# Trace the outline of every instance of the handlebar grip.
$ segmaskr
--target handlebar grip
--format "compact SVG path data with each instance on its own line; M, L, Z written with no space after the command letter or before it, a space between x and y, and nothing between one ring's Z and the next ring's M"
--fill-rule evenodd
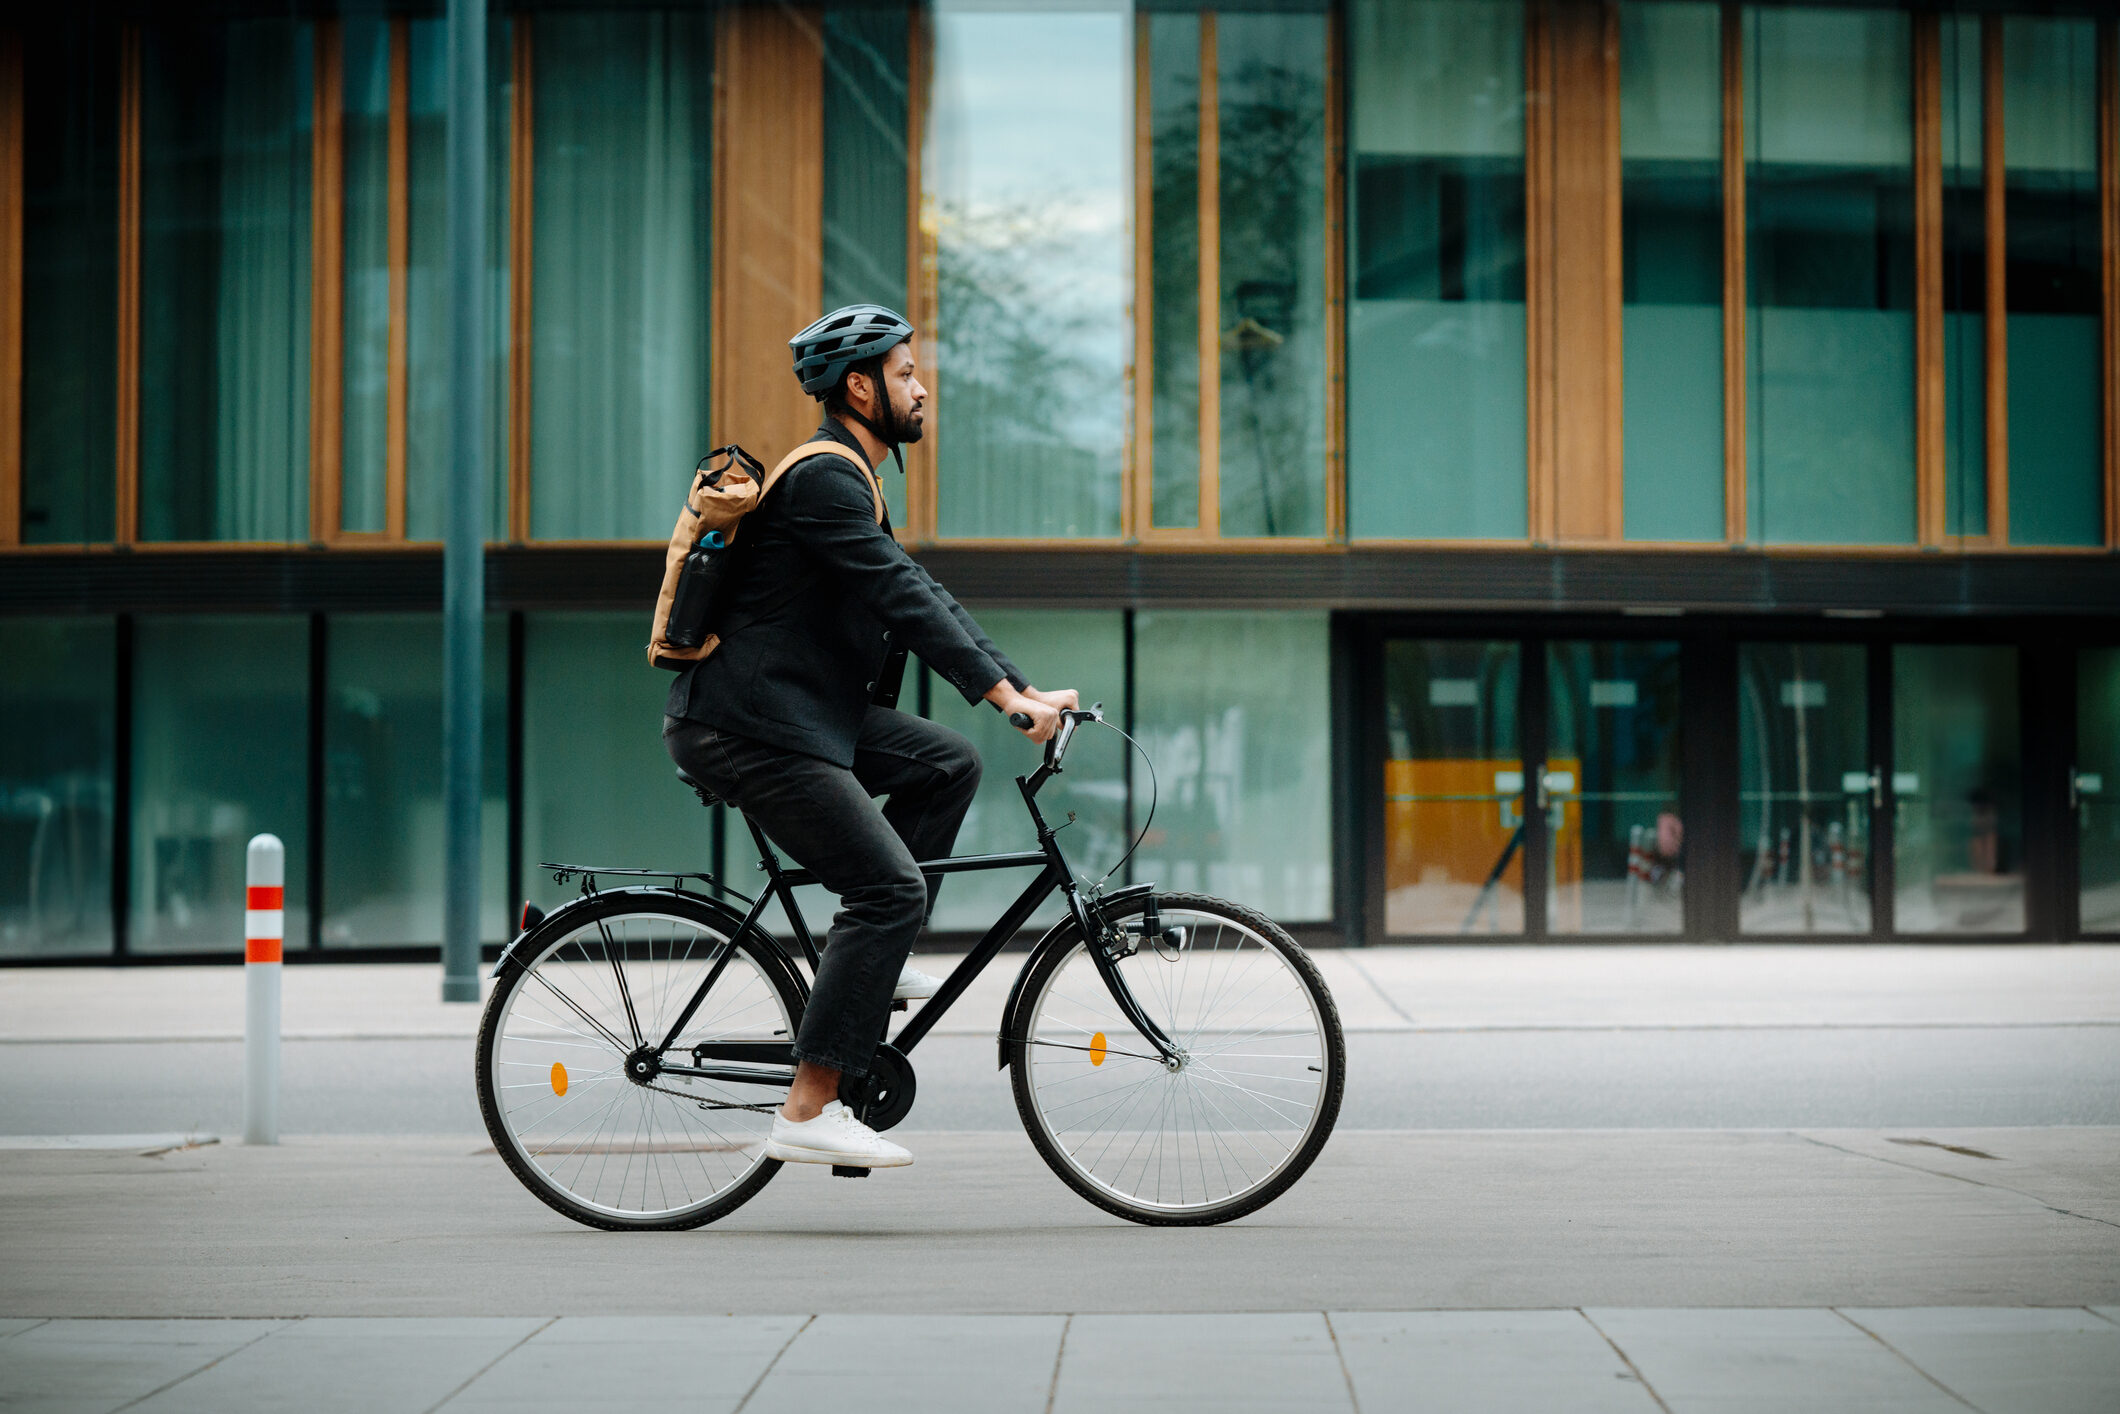
M1019 730L1029 730L1033 724L1032 718L1026 713L1020 712L1013 712L1008 715L1008 721L1011 726Z

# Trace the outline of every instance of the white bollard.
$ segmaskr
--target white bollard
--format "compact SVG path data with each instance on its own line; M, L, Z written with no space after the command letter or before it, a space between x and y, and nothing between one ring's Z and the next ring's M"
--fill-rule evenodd
M261 833L250 841L247 853L245 930L246 1004L244 1098L244 1142L249 1145L277 1144L281 1025L281 989L284 918L284 845L275 835Z

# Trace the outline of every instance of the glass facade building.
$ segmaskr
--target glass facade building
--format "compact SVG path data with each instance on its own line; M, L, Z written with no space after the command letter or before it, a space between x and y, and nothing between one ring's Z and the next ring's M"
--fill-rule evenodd
M1083 868L1236 897L1319 939L2120 937L2120 23L2098 5L1714 4L1688 0L848 0L809 5L544 2L490 7L483 356L488 415L483 930L500 941L522 900L554 901L541 860L744 870L747 837L676 784L656 736L664 680L640 650L677 491L702 452L733 441L774 457L818 418L785 371L785 338L827 307L868 300L907 310L931 403L926 435L885 478L893 529L1042 685L1076 685L1142 743L1087 742L1057 786ZM200 11L102 3L0 20L0 959L236 956L243 843L263 831L286 843L289 946L364 957L433 948L440 932L441 548L449 464L447 96L441 7L262 0ZM961 847L1021 848L1020 737L914 671L900 703L971 735L988 765ZM976 928L1016 885L972 874L942 891L938 930Z

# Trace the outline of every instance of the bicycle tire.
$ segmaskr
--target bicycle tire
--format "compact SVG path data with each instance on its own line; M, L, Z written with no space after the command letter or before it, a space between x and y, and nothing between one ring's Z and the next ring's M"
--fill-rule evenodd
M1283 1195L1313 1164L1335 1125L1345 1085L1345 1044L1336 1008L1316 965L1285 930L1252 908L1197 894L1166 893L1155 896L1164 923L1193 929L1172 956L1146 941L1119 966L1146 1013L1189 1053L1183 1068L1174 1072L1121 1020L1080 937L1068 937L1033 962L1008 1054L1018 1115L1041 1158L1076 1193L1108 1212L1146 1226L1191 1226L1223 1223L1255 1211ZM1256 1030L1270 1074L1247 1085L1211 1061L1252 1038L1241 1030L1217 1049L1201 1049L1201 1037L1227 1038L1212 1010L1230 1000L1256 1017L1279 1001L1272 993L1262 1008L1251 1002L1277 969L1305 1007L1288 1011L1289 1028ZM1192 1159L1199 1176L1199 1198L1187 1202L1185 1139L1180 1131L1169 1146L1178 1180L1175 1202L1166 1197L1164 1120L1183 1104L1194 1118ZM1083 1129L1080 1116L1058 1124L1070 1106L1092 1116L1102 1099L1115 1135L1093 1159L1084 1157L1099 1130L1068 1146L1068 1136ZM1128 1176L1147 1131L1123 1128L1132 1115L1155 1113L1154 1198L1146 1196L1151 1158L1142 1155L1138 1178ZM1300 1100L1302 1122L1279 1156L1257 1146L1274 1117L1297 1113ZM1115 1071L1102 1093L1062 1089L1096 1079L1114 1055L1133 1075L1125 1080ZM1248 1105L1266 1128L1214 1127ZM1109 921L1120 926L1146 912L1147 899L1120 904ZM1119 1135L1135 1133L1134 1148L1117 1164L1105 1162ZM1232 1164L1248 1181L1215 1197L1216 1170L1227 1187ZM1083 1036L1101 1015L1112 1028ZM1200 938L1202 919L1217 926L1215 936ZM1248 944L1262 965L1256 967L1243 959ZM1208 1141L1200 1137L1200 1116L1209 1117ZM1248 1171L1252 1161L1266 1164L1255 1180ZM1318 1050L1275 1049L1315 1042ZM1201 963L1197 977L1175 975ZM1249 1154L1223 1135L1239 1135Z
M644 1015L638 1029L656 1039L707 974L716 947L734 937L726 967L673 1050L705 1040L791 1038L800 1022L804 996L779 949L714 902L664 889L623 889L599 894L584 906L556 912L520 943L521 961L498 980L485 1008L474 1057L480 1109L498 1156L538 1199L578 1223L606 1230L677 1230L698 1227L733 1212L769 1182L781 1165L762 1156L762 1140L785 1088L661 1076L645 1086L623 1073L632 1029L625 1003ZM564 1112L584 1096L602 1109L571 1117ZM625 1154L620 1179L611 1179L611 1160ZM630 1200L638 1160L640 1201ZM572 1138L595 1118L587 1139Z

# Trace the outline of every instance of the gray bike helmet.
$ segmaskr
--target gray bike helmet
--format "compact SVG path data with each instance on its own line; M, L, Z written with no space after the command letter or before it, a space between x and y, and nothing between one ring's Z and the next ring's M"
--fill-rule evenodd
M881 356L913 336L915 330L901 315L877 304L845 306L824 316L788 341L794 357L794 371L805 392L820 397L835 389L848 369L859 362Z

